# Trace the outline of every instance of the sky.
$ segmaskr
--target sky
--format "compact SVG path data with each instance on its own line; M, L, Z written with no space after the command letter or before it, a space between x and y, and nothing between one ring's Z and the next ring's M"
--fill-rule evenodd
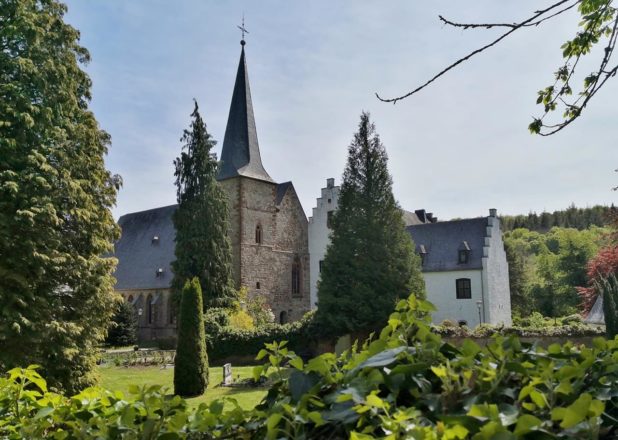
M553 74L562 63L560 46L575 33L578 17L574 11L538 27L526 29L460 66L418 94L394 105L377 101L375 91L386 97L398 96L421 84L454 60L494 39L498 31L453 29L440 23L438 14L459 22L511 22L525 19L540 6L538 0L411 1L327 0L296 2L279 0L243 1L185 0L69 0L66 20L81 31L81 44L91 52L92 61L85 67L93 82L91 107L101 127L113 136L106 164L111 171L121 175L124 182L114 210L114 216L176 203L172 161L180 154L182 131L189 126L194 97L213 137L219 141L215 151L220 154L240 52L241 33L237 27L245 15L247 61L262 162L276 182L292 181L308 217L329 177L340 183L349 145L363 111L369 112L388 154L394 193L401 206L407 210L424 209L442 219L484 216L491 207L504 215L562 209L574 204L581 207L614 203L618 194L610 189L618 184L618 128L615 111L618 83L614 78L591 102L580 119L558 134L547 138L530 135L526 127L542 109L535 104L537 91L553 82ZM577 71L583 75L595 65L591 58Z

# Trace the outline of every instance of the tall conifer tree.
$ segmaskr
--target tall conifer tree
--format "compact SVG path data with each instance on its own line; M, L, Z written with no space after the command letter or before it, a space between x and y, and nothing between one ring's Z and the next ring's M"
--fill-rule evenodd
M174 370L174 390L175 394L188 397L202 395L207 388L209 377L205 335L202 294L198 278L194 277L191 281L187 280L183 288L181 295L179 323L178 338Z
M408 297L411 293L424 298L424 283L420 270L420 259L414 252L412 241L405 229L402 212L395 200L392 191L392 181L387 168L387 154L367 113L362 113L359 128L348 150L348 159L339 196L339 206L332 219L331 242L327 250L318 287L319 308L317 318L326 332L335 335L381 327L392 311L397 300Z
M43 373L53 386L71 393L93 383L98 345L104 338L108 322L115 309L112 272L115 264L113 258L106 258L119 231L111 213L121 181L106 170L104 160L110 141L109 135L101 129L89 108L91 80L81 67L90 60L88 51L79 45L79 31L63 22L66 6L54 0L0 1L0 196L0 371L33 363L42 365Z
M231 247L228 235L228 207L226 195L216 180L219 164L212 150L216 143L206 129L206 125L202 119L196 101L192 117L191 130L185 130L181 140L184 144L181 156L174 161L177 191L178 208L174 216L174 223L176 230L175 261L172 266L174 274L173 285L175 292L180 292L186 281L198 276L204 297L204 307L230 307L235 299L236 293L232 283L231 262Z

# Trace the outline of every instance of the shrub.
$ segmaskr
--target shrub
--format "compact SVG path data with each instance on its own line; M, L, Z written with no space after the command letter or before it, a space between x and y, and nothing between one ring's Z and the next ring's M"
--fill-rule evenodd
M165 396L159 387L133 388L134 398L125 401L123 394L91 388L70 399L47 391L45 382L32 368L11 370L6 378L0 378L0 438L136 438L265 439L287 438L352 440L411 438L420 440L493 439L613 439L618 433L618 396L616 392L618 340L596 339L590 348L554 344L546 349L521 342L515 337L495 337L485 349L467 339L459 349L443 341L440 336L430 331L426 314L431 308L429 304L412 298L401 302L378 337L337 356L327 353L305 362L284 343L269 343L257 356L266 362L254 370L255 378L269 376L275 380L265 399L254 410L243 410L230 399L231 409L224 411L224 402L216 401L189 412L182 398Z
M174 372L174 393L183 396L195 396L203 394L208 384L208 360L206 350L202 295L199 279L196 277L186 282L182 292L177 347Z

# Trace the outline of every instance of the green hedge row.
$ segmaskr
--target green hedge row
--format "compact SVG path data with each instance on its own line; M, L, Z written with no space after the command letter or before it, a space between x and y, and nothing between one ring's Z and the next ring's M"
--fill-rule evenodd
M299 354L306 357L313 354L313 345L317 339L318 335L315 328L313 313L308 313L301 320L286 324L271 324L251 330L242 330L214 324L212 320L206 324L207 334L207 346L209 358L214 361L235 357L246 357L253 359L266 344L275 341L288 341L289 346Z
M591 347L553 344L546 348L522 342L516 337L495 336L485 348L468 339L459 347L450 344L432 331L426 319L432 306L411 296L407 301L401 301L378 337L338 356L328 352L305 362L283 343L269 343L257 356L265 363L253 370L256 377L268 376L275 379L264 400L255 409L244 410L231 402L227 410L222 400L191 410L182 398L169 396L158 387L129 389L133 396L126 398L121 393L92 388L72 398L48 392L45 382L34 369L15 369L0 377L0 438L17 439L198 439L330 439L334 440L407 439L423 440L618 439L618 340L595 339Z

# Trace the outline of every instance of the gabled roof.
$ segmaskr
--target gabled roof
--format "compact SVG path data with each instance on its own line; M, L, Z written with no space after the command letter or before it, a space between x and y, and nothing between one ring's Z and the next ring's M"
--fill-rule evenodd
M221 166L217 180L222 180L238 176L243 176L270 182L274 182L262 165L253 111L243 40L240 59L233 93L221 155Z
M488 222L487 218L481 217L479 218L439 222L408 226L406 229L411 236L415 244L417 254L422 246L426 252L423 265L423 271L434 271L482 269L482 262L483 250ZM463 264L458 263L458 253L462 246L465 241L470 250L468 262Z
M114 255L118 260L118 265L114 275L117 280L115 290L136 289L161 289L170 287L173 276L171 269L171 264L175 259L175 231L172 217L178 205L171 205L144 211L127 214L121 217L118 222L121 229L121 237L115 245ZM158 269L163 269L162 273L157 275Z
M284 182L277 185L276 204L276 205L280 205L288 189L291 187L293 188L293 185L291 181L287 181L289 182Z

